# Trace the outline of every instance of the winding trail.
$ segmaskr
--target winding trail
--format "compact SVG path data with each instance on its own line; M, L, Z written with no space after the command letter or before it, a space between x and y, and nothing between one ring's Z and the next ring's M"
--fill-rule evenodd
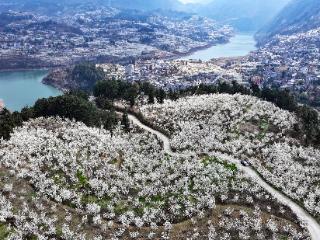
M305 223L308 230L311 236L312 240L320 240L320 226L316 220L306 211L301 207L289 198L279 191L274 188L258 175L253 169L249 167L245 167L241 165L240 160L228 155L216 152L211 153L222 160L226 160L232 163L236 164L236 166L244 172L281 203L287 206L297 215L299 219ZM186 157L184 156L196 155L194 154L188 154L190 155L176 153L172 151L170 144L170 139L166 136L158 131L155 130L145 125L138 120L134 115L128 114L129 120L135 125L157 136L163 143L164 151L168 154L172 156L181 156Z

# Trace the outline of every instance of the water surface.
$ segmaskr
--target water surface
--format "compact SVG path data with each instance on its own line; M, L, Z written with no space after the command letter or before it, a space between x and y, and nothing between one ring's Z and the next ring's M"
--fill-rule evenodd
M50 86L45 85L41 83L42 79L49 73L45 70L29 70L27 71L16 71L0 72L0 98L4 101L6 108L12 111L20 111L23 107L28 106L32 106L37 99L60 95L62 93L60 91Z
M49 72L45 70L32 70L28 71L22 71L0 72L0 98L4 101L7 108L12 111L19 110L26 106L32 106L37 99L60 95L60 91L52 87L42 84L41 81ZM252 34L241 33L232 38L229 43L215 46L195 52L180 59L184 60L193 59L207 61L213 58L245 56L250 52L256 49L255 45L256 43Z
M182 60L186 60L193 59L207 61L213 58L228 57L233 57L244 56L251 52L252 51L256 50L256 42L254 38L253 34L242 33L236 35L232 38L231 38L229 43L221 45L217 45L206 49L197 51L190 55L179 58Z

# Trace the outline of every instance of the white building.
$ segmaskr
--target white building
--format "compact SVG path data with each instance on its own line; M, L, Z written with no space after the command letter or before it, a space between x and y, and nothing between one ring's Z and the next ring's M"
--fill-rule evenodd
M130 75L134 73L135 69L135 65L131 64L130 64L126 66L125 71L127 75Z
M0 112L2 112L5 106L4 102L1 98L0 100Z

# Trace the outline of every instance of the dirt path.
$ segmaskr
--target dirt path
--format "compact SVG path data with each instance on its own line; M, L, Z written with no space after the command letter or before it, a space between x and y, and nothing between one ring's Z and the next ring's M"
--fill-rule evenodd
M305 223L308 229L313 240L320 240L320 226L316 220L307 212L301 207L289 198L282 193L275 189L270 185L263 179L251 168L242 166L239 159L235 159L235 158L227 155L215 152L214 155L222 160L226 160L233 163L237 165L238 168L242 170L251 178L280 202L285 205L289 207L298 217L301 220ZM158 131L155 130L147 126L142 123L133 115L129 114L129 120L135 125L157 136L163 143L164 151L168 154L174 156L181 156L186 157L184 156L196 155L194 154L181 154L173 152L170 143L170 139L166 136Z

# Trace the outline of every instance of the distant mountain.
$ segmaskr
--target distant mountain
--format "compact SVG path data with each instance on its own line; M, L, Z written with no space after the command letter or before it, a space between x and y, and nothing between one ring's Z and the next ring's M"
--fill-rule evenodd
M0 11L11 9L16 10L33 10L37 9L43 10L47 9L55 11L58 11L62 9L66 6L89 3L92 4L99 4L105 6L109 6L124 9L133 9L145 11L153 10L158 9L169 9L174 10L179 8L183 5L180 1L176 0L0 0Z
M208 17L210 17L224 23L229 24L241 31L255 31L259 29L279 13L280 10L287 4L289 0L214 0L207 4L198 7L195 11ZM195 4L191 7L195 10Z
M7 13L3 12L5 13L0 13L0 31L3 30L2 28L11 23L14 22L25 20L29 20L33 18L33 16L28 14L14 15L11 14L6 12Z
M146 10L146 11L150 10L161 9L175 9L179 8L182 4L177 0L104 0L105 4L108 4L113 7L124 8L142 10Z
M49 0L0 0L0 12L3 12L11 10L16 11L30 11L38 13L40 13L48 15L53 15L58 12L62 10L68 5L74 4L75 0L59 0L55 1ZM77 2L81 2L83 0L81 0Z
M278 34L291 34L300 32L304 32L310 30L314 28L320 27L320 0L292 0L279 14L279 15L275 17L273 21L272 21L258 32L256 37L259 42L262 43L266 41L272 37Z

